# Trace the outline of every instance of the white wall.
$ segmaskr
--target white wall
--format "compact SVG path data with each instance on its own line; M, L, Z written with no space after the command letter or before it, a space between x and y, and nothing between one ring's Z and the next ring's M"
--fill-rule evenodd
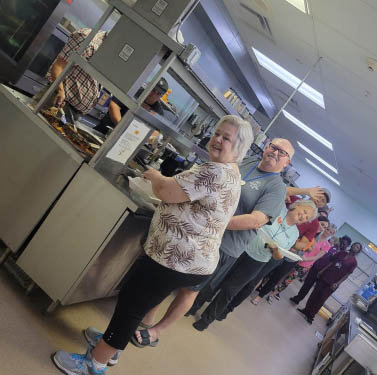
M339 227L345 222L349 223L352 226L364 236L373 242L377 244L377 215L366 208L367 204L360 201L357 201L342 191L339 187L313 168L303 160L298 157L293 157L292 164L300 175L299 179L296 182L299 187L323 186L327 188L331 191L332 195L330 206L334 207L334 211L330 213L329 219Z

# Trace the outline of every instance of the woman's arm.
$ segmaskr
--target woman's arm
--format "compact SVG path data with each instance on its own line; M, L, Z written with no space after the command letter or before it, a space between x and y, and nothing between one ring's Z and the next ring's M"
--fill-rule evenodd
M227 230L247 230L258 229L270 221L267 215L260 211L254 211L248 214L233 216L230 221L227 227Z
M156 197L164 202L169 203L179 203L186 202L190 200L188 196L173 177L167 177L163 176L160 172L152 168L148 168L148 170L144 172L144 177L152 182L152 190Z

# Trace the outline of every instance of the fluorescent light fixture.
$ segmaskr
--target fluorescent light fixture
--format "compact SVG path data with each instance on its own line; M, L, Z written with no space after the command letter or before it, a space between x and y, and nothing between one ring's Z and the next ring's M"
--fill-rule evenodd
M298 141L297 142L298 144L300 148L301 148L314 158L316 159L332 171L337 174L338 174L338 170L335 167L328 163L323 159L305 146Z
M259 64L275 75L281 79L294 89L300 84L301 80L273 61L252 46L253 53L254 52ZM323 97L321 93L305 83L297 90L318 105L323 108L325 108Z
M305 13L309 14L309 10L308 5L306 0L285 0L289 3L304 13Z
M313 137L331 150L333 150L333 148L332 143L327 140L296 118L288 112L284 110L282 111L285 117L297 126L299 127Z
M340 185L340 182L334 178L318 166L311 161L309 159L305 158L306 162L316 169L324 175L329 179L338 185Z

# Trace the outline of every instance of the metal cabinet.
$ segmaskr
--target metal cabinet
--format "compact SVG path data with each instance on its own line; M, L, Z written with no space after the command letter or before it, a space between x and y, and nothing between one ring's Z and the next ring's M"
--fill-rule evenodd
M13 252L17 251L65 187L84 161L56 132L51 129L37 116L4 86L0 85L0 105L2 117L0 129L0 173L1 177L0 192L0 238Z

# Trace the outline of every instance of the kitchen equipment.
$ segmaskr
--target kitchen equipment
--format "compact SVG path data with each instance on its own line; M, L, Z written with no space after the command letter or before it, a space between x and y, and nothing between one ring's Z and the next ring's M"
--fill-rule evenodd
M262 229L259 229L257 232L258 236L259 234L263 240L266 244L271 244L277 246L282 255L287 258L297 261L301 261L303 260L301 257L294 253L279 246L276 241L271 238L271 236Z

